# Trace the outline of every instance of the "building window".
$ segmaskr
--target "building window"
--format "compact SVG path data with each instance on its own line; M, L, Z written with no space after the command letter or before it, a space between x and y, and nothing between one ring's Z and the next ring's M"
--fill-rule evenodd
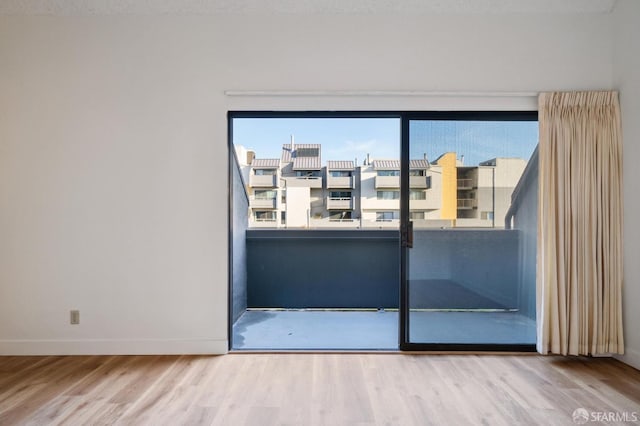
M296 171L296 177L310 178L314 178L321 177L321 172L319 171Z
M334 170L329 172L331 177L350 177L352 176L352 172L350 171L338 171Z
M258 222L275 222L277 218L277 212L275 211L255 211L255 221Z
M400 170L378 170L377 172L377 176L400 176Z
M400 191L377 191L377 199L380 200L399 200L400 198Z
M423 211L413 211L411 212L410 213L410 219L413 220L425 219L425 212Z
M384 211L382 212L376 212L376 221L379 222L390 222L390 221L399 219L399 212L397 211Z
M331 191L330 194L330 198L335 199L350 199L352 194L348 191Z
M352 211L339 211L341 212L336 212L332 213L329 217L330 221L335 221L352 220Z
M423 190L417 190L411 189L410 192L410 200L426 200L426 192Z
M425 176L426 172L426 170L410 170L409 173L410 176Z
M275 190L255 190L254 193L254 198L257 200L275 200L277 197L277 191Z
M255 175L260 176L272 175L276 175L277 174L277 170L275 169L255 169Z

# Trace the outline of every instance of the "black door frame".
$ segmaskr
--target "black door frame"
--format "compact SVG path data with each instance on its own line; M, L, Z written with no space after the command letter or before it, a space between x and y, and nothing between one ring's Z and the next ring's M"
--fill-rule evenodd
M409 306L409 253L412 237L412 230L410 222L409 199L410 122L416 120L449 120L472 121L538 121L538 111L432 111L430 112L406 112L401 115L401 183L400 213L401 249L400 259L401 263L399 325L399 348L403 351L453 351L492 352L536 352L535 344L503 344L441 343L411 342L409 338L410 317Z
M233 155L233 118L394 118L400 120L400 163L401 167L400 178L400 212L399 247L400 255L399 290L400 298L399 303L398 346L401 351L462 351L485 352L535 352L536 348L535 344L474 344L414 343L409 341L409 258L409 242L411 233L409 216L409 173L410 121L415 120L510 121L538 121L538 111L229 111L227 115L229 156ZM229 349L232 349L232 286L233 282L232 245L232 228L233 208L232 191L229 189L229 269L228 296L229 318L228 325ZM231 156L227 166L229 167L228 175L231 180L232 166Z

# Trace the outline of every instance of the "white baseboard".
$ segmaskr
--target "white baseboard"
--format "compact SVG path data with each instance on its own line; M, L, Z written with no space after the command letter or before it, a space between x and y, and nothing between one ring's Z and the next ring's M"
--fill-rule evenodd
M209 354L213 355L224 354L228 353L228 341L208 339L196 340L147 339L115 340L96 339L92 340L0 340L0 355L6 356L17 355L181 355L185 354L204 355Z
M615 358L622 362L627 364L639 370L640 370L640 351L633 349L625 348L625 355L616 355Z

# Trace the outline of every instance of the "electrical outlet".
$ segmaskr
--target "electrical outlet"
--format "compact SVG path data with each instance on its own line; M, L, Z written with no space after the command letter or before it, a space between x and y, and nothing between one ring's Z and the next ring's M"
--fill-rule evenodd
M70 324L75 325L79 324L80 322L80 314L79 310L71 310L70 313Z

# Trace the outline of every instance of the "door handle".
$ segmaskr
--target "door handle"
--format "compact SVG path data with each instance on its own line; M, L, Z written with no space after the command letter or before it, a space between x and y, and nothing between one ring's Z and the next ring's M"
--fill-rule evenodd
M413 222L409 221L404 228L402 234L402 245L405 247L409 248L413 248Z

